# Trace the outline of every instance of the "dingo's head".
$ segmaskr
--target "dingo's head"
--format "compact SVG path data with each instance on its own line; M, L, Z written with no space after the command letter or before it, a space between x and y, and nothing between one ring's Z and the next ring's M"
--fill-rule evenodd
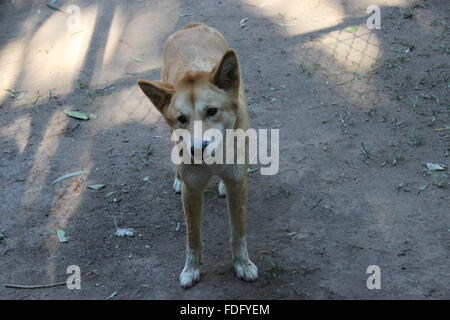
M234 129L238 114L240 79L240 70L238 60L233 50L228 50L217 65L210 72L202 71L189 71L175 84L154 81L138 80L139 85L144 92L163 116L172 130L179 129L185 129L189 131L192 144L190 150L192 156L195 149L205 149L211 142L211 138L203 134L206 130L211 129L219 130L224 138L226 129ZM194 123L200 124L203 132L194 134Z

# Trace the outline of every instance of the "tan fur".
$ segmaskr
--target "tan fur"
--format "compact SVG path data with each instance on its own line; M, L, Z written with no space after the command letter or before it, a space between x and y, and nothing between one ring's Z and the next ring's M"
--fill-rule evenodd
M160 82L140 80L139 85L165 118L171 129L184 128L193 131L193 120L202 121L203 129L215 128L223 131L227 129L249 129L248 115L240 73L240 68L234 51L230 49L222 35L216 30L204 24L198 23L191 23L171 35L164 46L164 64L162 69ZM182 198L187 227L187 249L185 266L180 276L180 282L183 287L189 287L199 280L202 244L201 237L201 221L203 202L203 192L210 178L215 175L220 176L225 186L230 222L230 241L234 266L238 277L251 282L257 278L257 269L248 256L245 237L245 225L247 194L247 165L200 165L180 164L177 169L177 175L174 185L176 192L181 188ZM211 107L218 109L217 115L212 119L205 117L205 110ZM183 124L178 120L181 114L189 118L189 123ZM177 182L180 176L182 184Z

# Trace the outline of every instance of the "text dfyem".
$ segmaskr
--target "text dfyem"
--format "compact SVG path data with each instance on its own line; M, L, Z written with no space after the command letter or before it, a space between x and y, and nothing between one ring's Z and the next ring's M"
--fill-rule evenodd
M271 312L270 311L269 305L225 305L225 308L224 313L227 314L248 315L267 315Z

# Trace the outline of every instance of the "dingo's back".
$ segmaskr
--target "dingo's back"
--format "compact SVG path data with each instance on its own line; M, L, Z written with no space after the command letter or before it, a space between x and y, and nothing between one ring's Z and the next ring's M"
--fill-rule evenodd
M210 72L219 62L228 48L228 44L222 35L216 30L202 23L192 23L187 25L170 36L166 42L164 48L164 65L161 74L161 81L168 82L174 84L178 82L184 75L188 71L203 71Z

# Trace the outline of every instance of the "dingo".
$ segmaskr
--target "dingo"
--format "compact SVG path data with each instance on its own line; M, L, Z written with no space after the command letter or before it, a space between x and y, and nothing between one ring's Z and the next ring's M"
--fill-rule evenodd
M238 60L235 52L229 48L225 39L218 31L204 24L198 23L191 23L171 35L165 43L164 52L164 62L161 73L161 82L154 81L138 80L139 86L163 116L172 130L185 129L192 133L193 139L188 150L192 157L197 151L201 152L214 141L204 135L194 136L194 122L201 123L203 132L209 129L219 130L225 136L226 129L249 129L248 115ZM227 197L230 226L230 242L234 269L238 278L248 281L253 281L257 279L258 270L254 263L249 259L246 242L245 224L246 214L248 156L244 164L177 164L174 190L181 193L187 228L187 245L185 265L180 275L180 285L186 289L196 283L200 278L200 266L202 251L201 226L204 189L212 176L218 176L222 179L219 185L219 193ZM242 149L237 148L239 153Z

